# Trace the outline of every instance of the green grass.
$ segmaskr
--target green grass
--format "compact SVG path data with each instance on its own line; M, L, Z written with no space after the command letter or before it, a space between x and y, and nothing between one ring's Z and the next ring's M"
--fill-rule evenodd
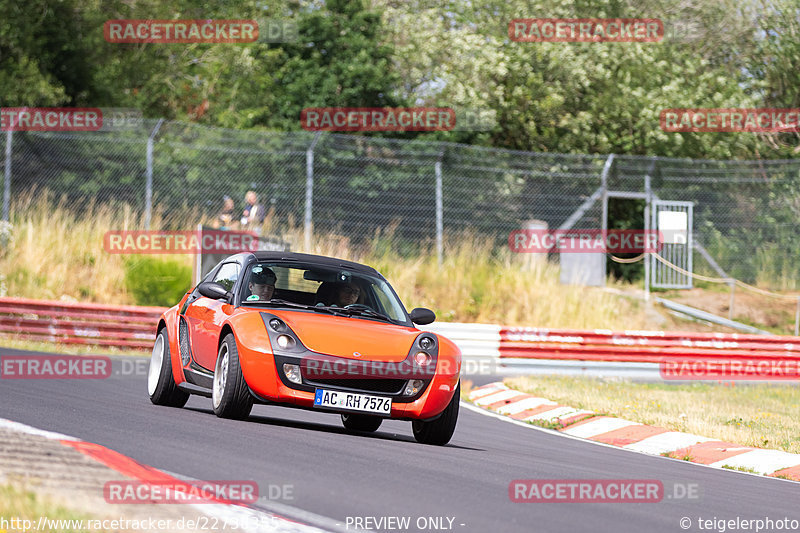
M755 469L748 467L741 466L737 467L735 467L728 465L723 465L722 468L725 469L736 471L751 473L756 474L760 474Z
M1 339L0 356L3 348L53 353L71 355L126 355L150 357L151 350L127 349L113 347L109 347L86 345L79 345L63 344L17 338L12 336L3 336Z
M60 524L65 527L54 528L51 522L61 520L65 521L96 520L93 517L70 510L62 506L55 504L31 491L21 489L11 485L0 485L0 517L10 522L11 518L30 521L29 528L20 527L20 523L15 527L11 524L0 524L0 532L35 531L39 524L40 517L45 517L50 520L51 528L45 527L40 531L58 531L58 533L94 533L107 530L100 530L75 527L76 523L72 521L71 527L67 521Z

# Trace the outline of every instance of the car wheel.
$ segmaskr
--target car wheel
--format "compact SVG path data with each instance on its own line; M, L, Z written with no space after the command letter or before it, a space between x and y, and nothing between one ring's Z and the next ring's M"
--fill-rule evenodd
M447 444L450 440L454 432L458 417L460 397L460 383L459 381L452 399L441 415L435 420L429 421L413 420L412 425L413 433L416 440L421 444L442 445Z
M153 349L149 366L147 383L149 396L152 404L175 407L183 407L188 400L189 394L177 388L172 372L170 348L166 328L162 328L157 334Z
M352 431L373 432L379 428L383 420L381 417L368 415L354 414L342 414L341 416L343 425L347 429Z
M253 400L248 387L242 375L235 338L233 334L228 334L223 340L217 357L212 388L212 399L213 409L216 415L221 418L244 419L248 417L253 405Z

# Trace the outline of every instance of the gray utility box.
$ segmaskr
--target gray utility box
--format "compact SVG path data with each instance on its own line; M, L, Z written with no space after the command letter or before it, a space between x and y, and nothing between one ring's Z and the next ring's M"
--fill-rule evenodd
M561 269L560 270L560 283L589 286L605 286L606 280L606 255L603 253L561 253L559 256Z

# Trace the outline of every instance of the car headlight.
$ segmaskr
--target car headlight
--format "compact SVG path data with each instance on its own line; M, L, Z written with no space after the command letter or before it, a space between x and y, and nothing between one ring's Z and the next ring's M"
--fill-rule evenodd
M424 337L420 338L419 343L420 347L424 350L430 350L434 347L436 343L434 339L430 337Z
M414 359L415 363L420 366L425 366L430 363L432 358L428 353L420 351L415 354Z
M278 345L281 349L290 349L294 347L296 343L294 338L286 334L282 334L277 337L276 341Z

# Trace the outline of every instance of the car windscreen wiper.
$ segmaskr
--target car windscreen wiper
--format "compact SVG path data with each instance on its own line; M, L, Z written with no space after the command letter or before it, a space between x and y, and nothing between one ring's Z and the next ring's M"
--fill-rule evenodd
M352 315L367 316L381 319L393 323L394 321L389 317L372 309L361 308L357 309L343 309Z
M316 306L291 302L286 300L273 298L273 299L265 301L260 301L257 303L285 307L289 307L308 310L325 312L325 313L337 315L341 316L341 309L332 309L326 306Z

